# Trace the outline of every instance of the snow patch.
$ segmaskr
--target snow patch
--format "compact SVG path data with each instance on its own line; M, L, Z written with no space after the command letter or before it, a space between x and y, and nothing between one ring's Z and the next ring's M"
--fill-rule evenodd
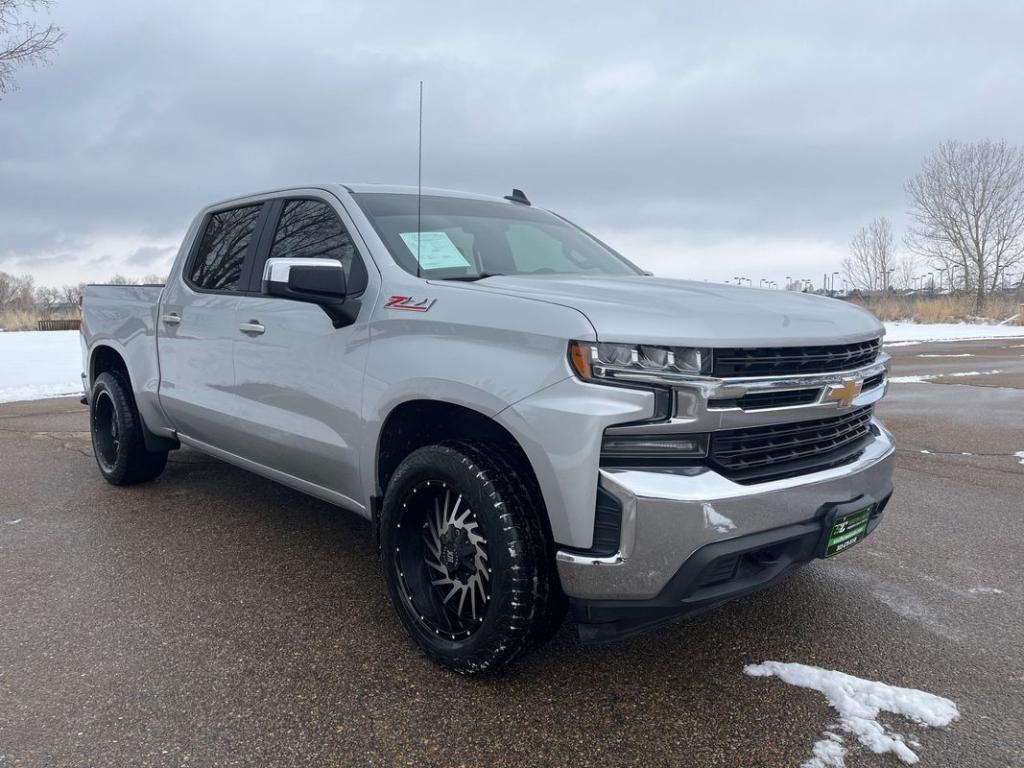
M824 731L825 739L817 741L813 746L811 759L802 763L801 768L843 768L845 755L847 751L842 738L831 731Z
M999 374L1004 372L1001 370L991 370L989 371L979 371L957 372L934 374L913 375L892 377L888 379L889 383L924 383L937 379L951 377L955 378L962 377L969 377Z
M886 346L896 346L896 343L917 343L938 341L992 339L1024 337L1024 326L1006 326L994 324L968 324L964 323L952 324L919 324L908 322L897 321L884 323L886 331L884 342Z
M79 331L28 332L7 332L0 335L0 402L8 402L80 394L82 390L80 375L82 368L82 357Z
M919 353L916 357L927 358L951 358L974 357L973 353L942 354L932 353Z
M753 677L776 676L788 684L820 691L839 715L838 728L857 737L860 743L876 754L894 753L903 763L916 764L920 759L910 746L917 743L889 729L877 719L881 711L897 714L923 726L943 727L960 718L958 708L951 700L918 690L898 687L863 679L844 673L797 663L767 662L744 666L744 673ZM845 749L832 731L825 730L825 739L817 742L811 759L803 764L803 768L842 768Z
M16 519L5 521L5 524L12 525L18 524L22 522L22 519L18 518L20 519Z
M1013 455L1018 459L1020 464L1024 466L1024 451L1019 451L1021 452L1015 452Z
M969 594L1002 594L1004 593L1002 589L991 587L975 587L968 590Z
M714 509L711 503L705 502L702 504L705 526L713 530L718 533L726 533L735 529L736 525L732 520L718 512Z

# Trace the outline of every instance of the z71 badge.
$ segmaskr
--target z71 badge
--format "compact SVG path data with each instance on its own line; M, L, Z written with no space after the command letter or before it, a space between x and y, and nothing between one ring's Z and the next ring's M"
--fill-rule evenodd
M436 299L418 299L409 296L393 295L386 300L384 307L390 309L423 312L428 311L436 301Z

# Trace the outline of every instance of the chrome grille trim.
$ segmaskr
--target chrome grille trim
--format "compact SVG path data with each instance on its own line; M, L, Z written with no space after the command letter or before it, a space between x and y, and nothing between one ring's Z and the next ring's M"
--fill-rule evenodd
M827 372L839 372L858 368L876 361L881 350L881 338L848 344L792 347L718 348L712 350L712 375L719 378L762 376L780 376Z

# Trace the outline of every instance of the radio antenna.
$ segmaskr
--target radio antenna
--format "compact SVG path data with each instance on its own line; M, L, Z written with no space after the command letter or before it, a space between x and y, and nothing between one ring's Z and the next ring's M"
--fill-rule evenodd
M421 277L420 254L421 226L422 171L422 137L423 115L423 81L419 81L419 110L418 133L418 168L417 191L417 250L416 257L417 277Z

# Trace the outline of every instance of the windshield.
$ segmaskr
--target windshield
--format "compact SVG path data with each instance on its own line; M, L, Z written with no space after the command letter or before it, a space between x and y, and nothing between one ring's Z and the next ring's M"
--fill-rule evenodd
M446 279L475 279L493 275L527 275L564 274L605 276L643 274L639 269L581 230L550 213L524 205L451 197L425 195L421 199L420 224L417 228L417 195L365 193L353 195L397 263L409 273L417 273L417 253L420 274L426 277Z

